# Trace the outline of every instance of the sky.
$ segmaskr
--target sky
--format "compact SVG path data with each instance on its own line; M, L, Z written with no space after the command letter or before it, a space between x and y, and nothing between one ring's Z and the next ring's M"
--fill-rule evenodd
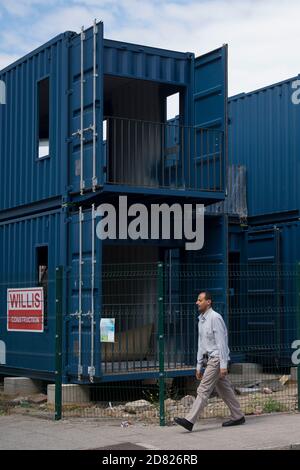
M29 52L58 34L67 30L79 32L82 25L86 28L92 25L94 18L104 22L104 36L107 38L185 52L188 51L200 55L227 43L229 47L229 96L242 92L250 91L298 75L300 71L300 58L298 52L298 43L300 46L300 0L135 0L0 0L0 69Z

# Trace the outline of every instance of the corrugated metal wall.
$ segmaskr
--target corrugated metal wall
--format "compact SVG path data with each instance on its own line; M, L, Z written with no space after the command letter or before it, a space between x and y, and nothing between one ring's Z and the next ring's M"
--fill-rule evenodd
M296 77L284 82L267 87L260 90L230 98L229 103L229 164L245 165L247 174L247 191L248 215L252 216L285 211L299 209L300 201L300 188L299 184L300 164L300 105L293 104L292 95L295 90L291 86Z
M0 223L0 250L1 255L0 272L0 339L6 343L6 367L50 372L54 370L55 334L55 267L62 263L64 255L61 230L64 224L62 222L63 214L59 211L54 211L46 214ZM48 290L47 325L43 333L15 332L7 332L7 288L28 288L38 286L37 248L42 245L47 245L49 265L48 272Z
M227 195L224 201L219 202L206 207L205 210L207 214L225 214L230 215L237 216L241 219L247 219L247 209L246 186L246 167L243 165L229 165L227 171Z
M189 59L194 55L190 53L182 53L121 42L104 39L104 73L116 76L123 76L161 82L166 82L181 85L189 84L190 78L190 63Z
M65 158L64 150L66 133L65 123L66 101L66 86L65 82L66 66L66 37L61 35L0 73L0 79L6 83L6 105L1 105L0 120L0 153L1 157L0 174L1 197L0 202L0 211L24 204L30 203L62 194L65 189L65 183L62 179L64 174ZM38 159L38 144L37 125L38 121L37 96L37 81L50 76L50 158Z

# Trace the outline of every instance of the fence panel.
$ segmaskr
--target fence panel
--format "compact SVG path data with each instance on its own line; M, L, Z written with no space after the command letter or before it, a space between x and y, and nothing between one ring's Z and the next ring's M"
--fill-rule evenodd
M69 374L67 366L70 344L67 337L69 316L74 312L64 311L63 286L68 286L67 278L70 274L57 270L56 278L46 278L38 287L32 278L20 275L1 280L1 359L0 370L3 375L19 375L31 377L36 381L43 379L35 393L5 395L3 385L0 389L0 413L21 412L58 419L62 417L84 417L121 420L122 426L127 426L135 420L163 425L172 423L175 416L185 416L193 404L199 383L195 377L195 371L198 342L198 312L195 304L197 292L220 284L220 277L228 275L229 295L228 305L218 302L218 292L213 292L215 299L213 307L223 315L227 322L231 361L229 376L245 414L259 414L282 411L297 411L300 406L299 392L300 358L300 265L275 265L263 264L231 265L228 273L217 265L196 265L172 264L171 270L167 263L125 263L105 265L102 272L102 299L100 311L95 312L95 321L106 319L115 320L110 340L99 325L93 329L85 327L91 320L83 305L82 346L83 374L80 380ZM214 391L202 416L207 417L225 417L230 412ZM95 364L101 363L100 376L89 375L88 370L91 353L91 330L95 336L93 341L100 343L100 357L95 357ZM83 279L83 299L88 283ZM29 292L33 292L38 296L33 299Z

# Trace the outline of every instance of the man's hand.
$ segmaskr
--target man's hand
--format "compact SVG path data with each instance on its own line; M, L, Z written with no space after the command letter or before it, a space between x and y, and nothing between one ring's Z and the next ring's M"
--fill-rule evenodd
M228 374L228 372L227 368L225 369L220 369L220 377L223 378Z
M196 376L197 380L201 380L203 376L202 372L198 370L196 370Z

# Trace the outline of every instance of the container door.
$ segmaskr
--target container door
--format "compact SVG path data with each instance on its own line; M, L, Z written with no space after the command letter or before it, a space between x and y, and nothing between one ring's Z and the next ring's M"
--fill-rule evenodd
M99 23L71 39L70 58L70 96L69 105L70 127L70 176L71 192L83 192L95 189L103 184L103 67L103 24Z
M271 360L274 366L274 361L280 360L280 321L281 299L280 264L280 233L279 229L270 228L272 229L262 229L248 233L246 246L247 254L246 272L242 273L242 278L246 295L242 296L244 304L242 308L244 320L242 328L246 334L242 345L246 344L249 355L249 359L269 365Z
M186 262L182 267L182 291L184 292L182 302L185 310L184 319L187 329L186 342L185 349L189 364L194 364L196 358L198 343L197 344L198 332L198 319L199 313L195 304L198 294L203 290L209 290L212 294L214 302L214 309L222 315L227 324L227 227L227 219L223 216L206 216L205 223L204 245L203 250L186 252Z
M84 382L93 382L95 377L99 377L101 372L99 352L100 348L100 335L99 331L100 323L99 315L100 311L101 285L100 281L101 275L101 243L96 234L96 225L95 208L85 210L71 214L70 235L70 272L68 280L68 290L69 294L68 303L67 328L67 372L75 381Z
M197 187L208 190L224 190L226 154L225 154L227 134L227 44L220 48L196 58L194 68L194 125L196 129L196 135L194 143L196 160L194 169L197 182Z

